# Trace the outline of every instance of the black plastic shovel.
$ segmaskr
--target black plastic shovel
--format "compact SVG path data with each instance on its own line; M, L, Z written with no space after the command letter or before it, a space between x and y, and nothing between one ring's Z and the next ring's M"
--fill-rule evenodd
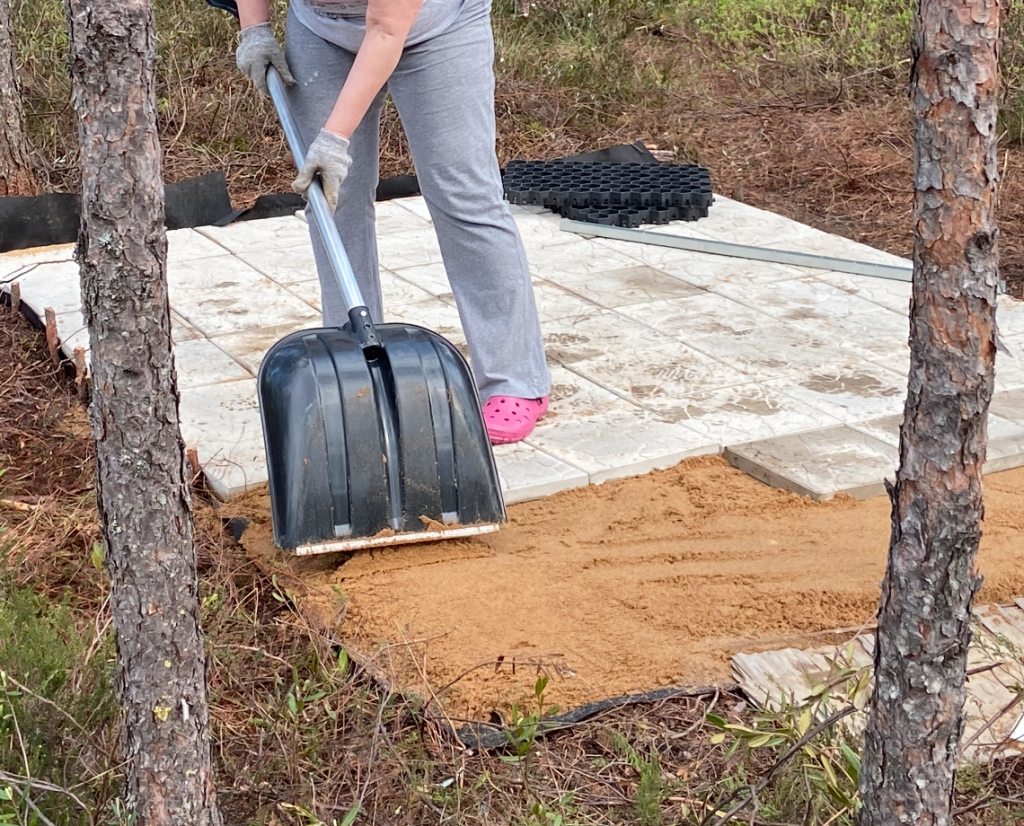
M319 182L314 181L306 195L349 311L349 322L342 328L312 329L293 333L275 344L263 359L257 380L269 475L275 542L283 549L299 554L316 554L493 532L506 517L497 473L469 366L455 347L439 335L420 327L402 323L373 324L368 313ZM302 166L305 153L279 74L271 66L267 74L268 85L297 166Z

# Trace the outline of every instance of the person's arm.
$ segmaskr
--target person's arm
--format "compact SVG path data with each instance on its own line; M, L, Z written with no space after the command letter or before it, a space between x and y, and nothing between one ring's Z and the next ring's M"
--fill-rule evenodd
M243 29L256 24L265 23L270 21L269 5L268 0L237 0L237 4L240 28Z
M357 52L356 58L326 124L309 147L305 161L293 185L293 190L304 195L315 176L319 175L328 205L332 212L336 209L340 190L350 167L349 139L365 115L374 98L389 78L399 61L409 32L419 13L423 0L368 0L364 39Z
M384 85L397 65L409 32L419 13L423 0L369 0L365 20L365 34L352 68L325 126L328 131L349 138L362 119L376 95ZM242 0L254 4L267 0Z
M287 85L291 85L295 82L290 72L284 55L272 31L269 12L268 0L237 0L240 28L236 53L236 62L239 68L262 94L269 95L266 80L267 67L272 65L276 68Z

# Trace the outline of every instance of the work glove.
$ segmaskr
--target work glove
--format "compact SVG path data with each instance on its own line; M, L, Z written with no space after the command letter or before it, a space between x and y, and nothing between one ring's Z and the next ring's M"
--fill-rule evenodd
M293 191L305 197L308 189L315 175L319 174L323 191L332 214L336 210L341 186L347 176L351 163L351 157L349 153L349 139L322 128L307 152L305 161L292 185Z
M286 85L294 85L295 81L289 70L285 57L271 29L271 24L267 22L245 27L239 32L236 59L237 66L252 82L263 95L269 96L266 78L267 68L272 65L277 69Z

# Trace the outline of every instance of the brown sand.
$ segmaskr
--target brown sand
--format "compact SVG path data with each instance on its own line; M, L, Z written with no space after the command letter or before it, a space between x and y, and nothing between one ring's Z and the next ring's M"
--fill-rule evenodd
M712 456L647 476L574 491L510 508L510 524L497 534L479 539L387 549L318 561L321 569L299 575L307 590L303 608L405 686L438 698L452 718L484 719L530 697L539 670L551 676L545 699L565 709L603 698L670 685L727 681L732 653L824 641L809 634L869 622L876 608L889 538L889 501L884 497L859 502L844 498L820 504L767 487ZM1024 595L1024 515L1020 506L1024 469L990 476L986 481L987 515L979 565L986 578L980 598L993 603ZM269 530L263 518L243 539L252 552L267 555Z

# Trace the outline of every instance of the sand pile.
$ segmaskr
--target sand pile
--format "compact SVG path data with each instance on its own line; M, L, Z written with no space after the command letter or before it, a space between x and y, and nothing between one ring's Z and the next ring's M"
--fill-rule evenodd
M889 504L885 497L859 502L844 498L821 504L767 487L734 469L717 457L705 457L647 476L574 491L510 508L510 524L498 534L475 540L413 546L318 560L320 570L301 573L304 609L404 686L439 699L453 719L484 719L530 697L538 672L550 675L546 701L566 709L599 699L676 684L706 683L729 680L728 658L735 652L804 644L812 633L869 622L876 608L889 538ZM991 603L1024 595L1024 513L1020 507L1024 471L1013 471L987 477L987 516L979 566L986 577L981 599ZM270 544L266 495L250 499L248 507L260 518L242 539L252 553L267 556Z

